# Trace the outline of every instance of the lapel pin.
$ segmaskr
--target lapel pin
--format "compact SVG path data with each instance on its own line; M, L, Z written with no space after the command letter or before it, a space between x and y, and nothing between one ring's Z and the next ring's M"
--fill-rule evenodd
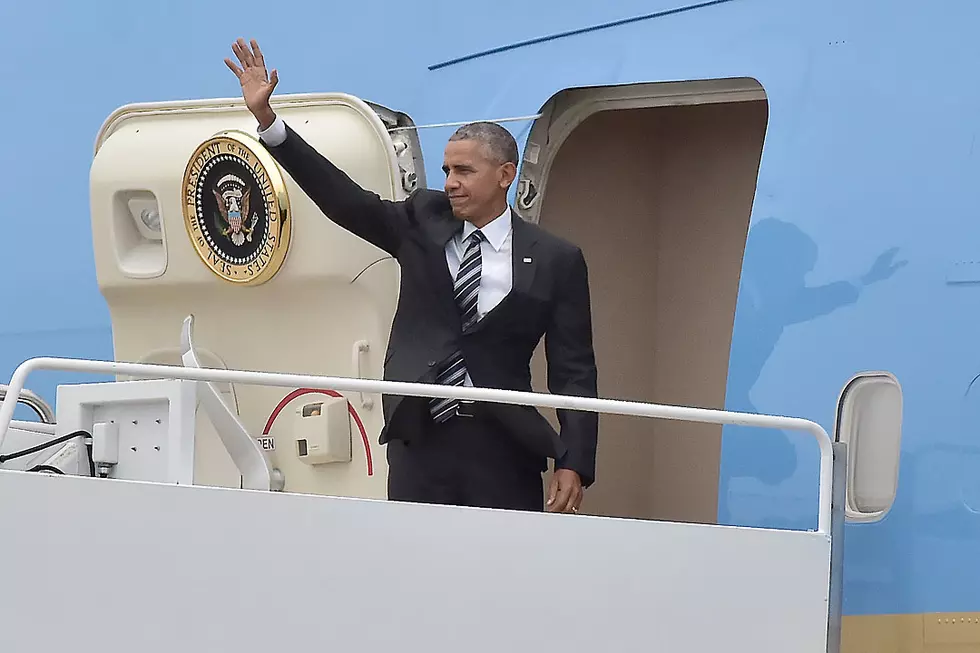
M532 263L532 259L529 257L525 257L524 259L523 257L523 262L527 264Z

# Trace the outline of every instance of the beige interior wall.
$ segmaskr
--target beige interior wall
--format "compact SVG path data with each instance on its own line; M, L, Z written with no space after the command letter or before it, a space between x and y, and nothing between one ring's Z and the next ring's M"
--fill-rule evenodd
M582 246L589 264L600 396L723 409L732 326L739 275L767 119L766 102L753 102L599 112L582 123L561 146L547 181L540 224ZM601 417L596 484L587 492L582 511L594 514L702 522L716 521L721 427L605 415ZM534 361L535 388L546 389L542 347Z

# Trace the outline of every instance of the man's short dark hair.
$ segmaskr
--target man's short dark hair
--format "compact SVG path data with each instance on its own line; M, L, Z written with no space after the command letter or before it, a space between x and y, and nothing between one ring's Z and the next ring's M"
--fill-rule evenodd
M516 141L507 129L495 123L489 122L474 122L460 127L449 140L451 141L476 140L484 144L490 157L501 164L510 162L517 166L519 162L519 155Z

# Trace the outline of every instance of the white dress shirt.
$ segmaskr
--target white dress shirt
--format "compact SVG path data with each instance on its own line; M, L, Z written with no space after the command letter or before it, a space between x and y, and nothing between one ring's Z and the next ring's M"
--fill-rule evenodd
M481 242L481 277L479 285L477 312L477 320L481 319L495 307L510 292L512 284L512 217L509 206L496 218L483 227L481 231L485 237ZM464 222L463 230L449 240L446 246L446 256L450 274L454 281L464 255L468 239L477 229L471 222Z
M285 124L281 117L277 115L273 123L265 130L257 129L260 140L270 147L274 147L279 145L286 139L287 135Z
M500 215L480 229L485 237L481 242L481 277L479 285L477 320L481 319L501 302L512 289L512 214L509 206ZM454 281L465 251L465 244L469 236L478 229L471 222L464 222L463 229L447 242L445 249L446 259L451 277ZM267 130L258 130L258 134L263 143L271 147L279 146L287 137L285 122L278 116ZM468 372L465 381L465 385L473 386Z

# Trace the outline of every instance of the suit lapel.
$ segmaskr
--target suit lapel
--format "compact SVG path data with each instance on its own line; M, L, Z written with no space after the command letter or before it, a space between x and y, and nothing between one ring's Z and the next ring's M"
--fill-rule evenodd
M435 295L442 310L453 324L459 324L459 313L455 302L454 281L450 273L446 258L445 249L447 243L463 225L447 211L446 214L425 222L423 228L430 245L430 253L426 258L427 272L431 278L432 282L431 288Z
M533 255L534 246L536 242L536 236L533 230L516 212L512 210L513 235L512 240L512 266L513 270L512 285L512 292L527 293L530 289L534 279L537 263Z

